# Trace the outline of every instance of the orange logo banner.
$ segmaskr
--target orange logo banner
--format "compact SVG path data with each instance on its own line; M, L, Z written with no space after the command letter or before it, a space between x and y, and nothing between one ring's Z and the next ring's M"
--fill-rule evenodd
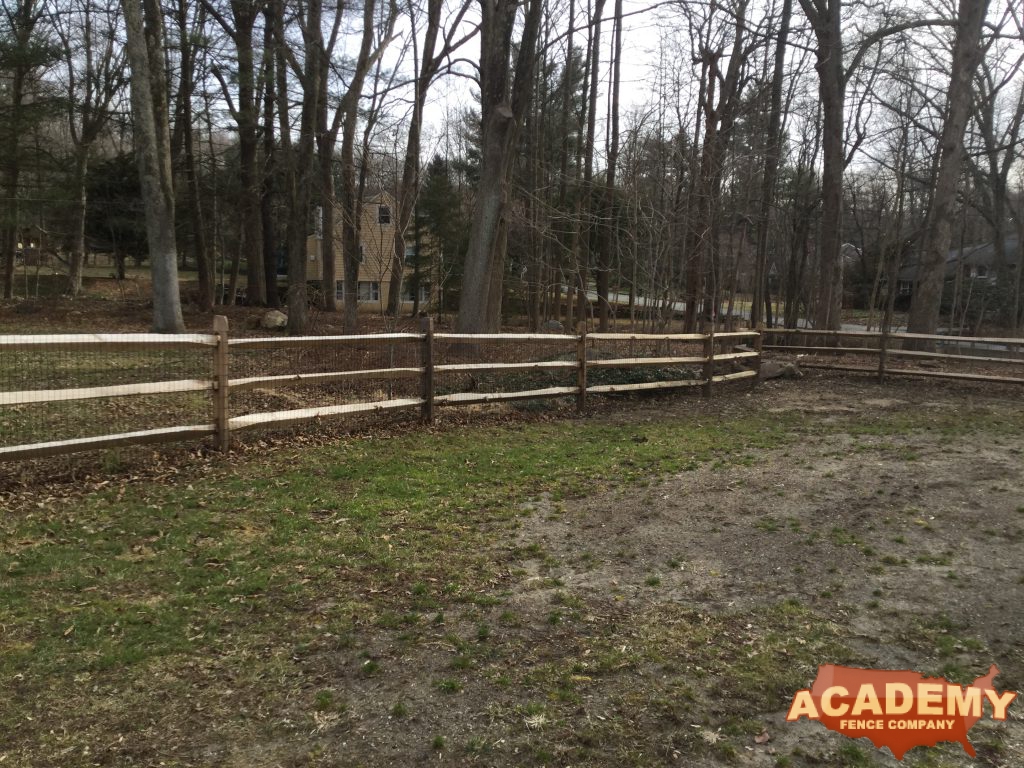
M804 716L819 721L829 729L853 738L867 737L877 748L888 747L899 760L914 746L931 746L944 741L960 742L968 756L975 757L975 750L968 738L968 732L987 712L993 720L1002 721L1007 718L1007 708L1019 694L1009 691L997 692L992 682L999 672L993 664L987 675L964 687L941 678L928 678L911 671L875 670L823 664L811 688L797 691L785 720L793 722Z

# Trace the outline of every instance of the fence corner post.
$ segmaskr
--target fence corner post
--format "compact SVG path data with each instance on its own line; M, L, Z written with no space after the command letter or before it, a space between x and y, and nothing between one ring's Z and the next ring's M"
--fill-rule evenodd
M702 389L702 394L706 397L711 397L712 393L714 372L714 335L713 330L704 335L703 350L704 361L702 374L704 381Z
M226 316L218 315L214 317L213 331L217 338L214 354L214 380L215 384L214 399L215 435L216 448L221 451L227 451L230 446L229 399L229 325Z
M577 396L576 400L577 410L581 413L585 408L586 404L587 382L587 364L586 341L587 335L585 327L582 327L577 337Z
M423 371L422 384L422 394L421 419L425 424L434 424L434 322L432 317L426 317L421 319L421 330L424 335L421 358Z

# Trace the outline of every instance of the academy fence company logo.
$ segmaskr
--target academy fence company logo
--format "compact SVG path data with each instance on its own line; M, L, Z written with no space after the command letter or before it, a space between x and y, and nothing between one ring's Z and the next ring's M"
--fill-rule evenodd
M911 671L874 670L823 664L810 690L805 688L796 693L786 718L789 723L804 717L819 721L829 729L853 738L867 737L877 748L889 747L899 761L914 746L931 746L944 741L959 742L969 756L974 757L976 753L966 734L988 712L993 720L1005 721L1008 707L1019 694L1009 691L997 692L992 683L1000 671L993 664L987 675L966 686L957 685L942 678L927 678Z

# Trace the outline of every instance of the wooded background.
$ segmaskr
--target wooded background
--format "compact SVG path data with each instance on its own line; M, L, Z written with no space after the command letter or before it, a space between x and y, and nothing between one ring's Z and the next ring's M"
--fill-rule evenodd
M331 2L325 0L2 0L0 23L0 260L4 298L15 296L15 266L52 257L72 297L81 290L83 265L98 252L110 254L122 273L126 259L149 260L156 331L182 328L180 271L195 272L194 301L205 311L220 302L278 306L283 285L290 333L305 331L310 299L305 240L312 231L341 232L343 274L334 274L333 237L324 237L325 285L344 281L340 305L332 289L311 296L325 311L343 311L347 332L358 330L357 283L362 200L386 192L395 202L394 276L402 276L407 245L464 332L495 331L509 314L525 317L534 330L550 319L607 330L611 314L643 315L652 329L665 328L682 301L682 331L691 332L726 314L746 314L751 322L794 326L805 317L818 329L839 329L843 306L861 307L887 325L896 305L899 270L916 265L909 330L929 334L941 326L1021 328L1024 216L1021 124L1024 117L1024 14L1015 0L924 3L752 0L644 4L619 0L458 0ZM992 244L995 253L984 279L947 278L947 253L979 242ZM401 279L391 279L390 312L398 312Z

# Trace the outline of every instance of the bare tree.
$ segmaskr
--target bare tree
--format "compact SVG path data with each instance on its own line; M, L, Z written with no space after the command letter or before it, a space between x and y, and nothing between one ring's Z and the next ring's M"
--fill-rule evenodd
M0 160L0 187L3 191L3 217L0 221L0 254L3 260L3 298L13 298L15 257L19 239L21 191L20 181L23 169L23 154L29 129L38 117L40 101L35 98L35 86L43 69L49 66L54 55L41 29L40 21L51 11L46 0L14 0L12 4L4 3L1 34L10 39L0 54L0 67L10 72L4 118L0 123L0 146L4 147Z
M184 330L179 293L173 180L170 145L169 114L163 40L164 36L162 11L157 0L122 0L126 25L127 55L131 70L131 96L133 120L133 133L146 219L153 293L154 329L158 332L179 332Z
M202 5L194 7L188 0L176 0L173 10L173 17L177 28L178 70L178 86L174 110L175 120L171 140L172 164L182 172L186 194L186 209L191 231L192 248L198 276L198 302L201 309L211 311L214 301L214 278L213 265L207 246L203 207L199 186L199 176L196 160L196 141L193 128L194 117L193 100L196 91L197 57L196 39L206 25L206 8Z
M481 0L481 54L479 68L481 108L481 154L480 181L470 232L463 277L463 288L457 324L461 332L497 330L500 324L503 279L507 242L506 205L515 143L530 99L543 0L525 0L525 19L513 67L509 64L513 53L513 36L519 3L515 0Z
M247 264L247 302L254 304L266 303L268 295L268 281L263 267L260 207L260 175L258 169L259 131L259 110L257 80L257 67L254 36L257 20L265 8L265 0L229 0L229 13L212 0L202 0L203 6L232 40L235 50L234 68L229 79L218 66L211 68L221 87L221 93L237 129L239 153L240 209L239 241L232 253L230 279L226 303L231 304L235 302L241 257L245 257Z
M73 158L72 182L73 194L72 217L72 243L67 291L74 297L81 289L83 264L86 254L85 230L87 203L87 176L90 158L95 143L110 120L112 104L126 83L124 72L125 58L124 49L115 45L120 16L119 6L99 3L94 0L74 0L66 13L55 16L55 29L61 45L66 89L66 111Z
M907 329L913 333L934 334L938 326L947 255L950 246L952 213L955 201L957 184L961 171L964 150L963 137L972 106L972 80L983 55L981 36L989 0L960 0L952 60L952 67L945 119L940 144L940 155L917 282Z
M406 249L407 232L411 222L420 181L420 154L424 107L429 89L447 58L470 39L472 33L456 39L462 20L470 7L470 0L463 0L448 26L448 30L442 34L441 12L443 7L443 0L428 0L422 46L414 55L416 69L413 85L413 102L407 136L401 180L398 188L394 248L390 273L391 277L387 302L387 312L397 318L401 298ZM417 15L411 2L408 8L412 25L414 50L418 43ZM442 36L442 46L437 50L438 36Z
M815 34L819 93L823 119L822 155L823 159L821 228L818 246L818 275L813 322L816 328L837 330L841 322L843 266L842 262L843 174L849 157L846 151L844 134L846 93L850 79L871 49L888 37L907 30L946 23L942 20L920 19L898 20L891 23L885 17L877 30L863 37L856 46L849 64L844 66L845 45L842 30L843 0L798 0Z
M323 143L321 149L321 162L325 162L325 151L331 157L340 126L342 142L339 160L340 164L342 228L344 325L347 332L354 333L358 327L358 307L359 237L362 206L361 191L357 178L355 151L359 114L359 102L367 76L380 59L392 39L397 10L393 2L389 2L378 24L375 0L364 0L362 37L358 56L351 70L346 90L337 107L328 143ZM325 281L329 280L333 294L334 267L333 244L333 214L332 210L330 236L325 238L325 244L330 243L324 251ZM326 189L331 203L324 206L333 208L333 174ZM322 177L327 183L326 174L322 172Z

